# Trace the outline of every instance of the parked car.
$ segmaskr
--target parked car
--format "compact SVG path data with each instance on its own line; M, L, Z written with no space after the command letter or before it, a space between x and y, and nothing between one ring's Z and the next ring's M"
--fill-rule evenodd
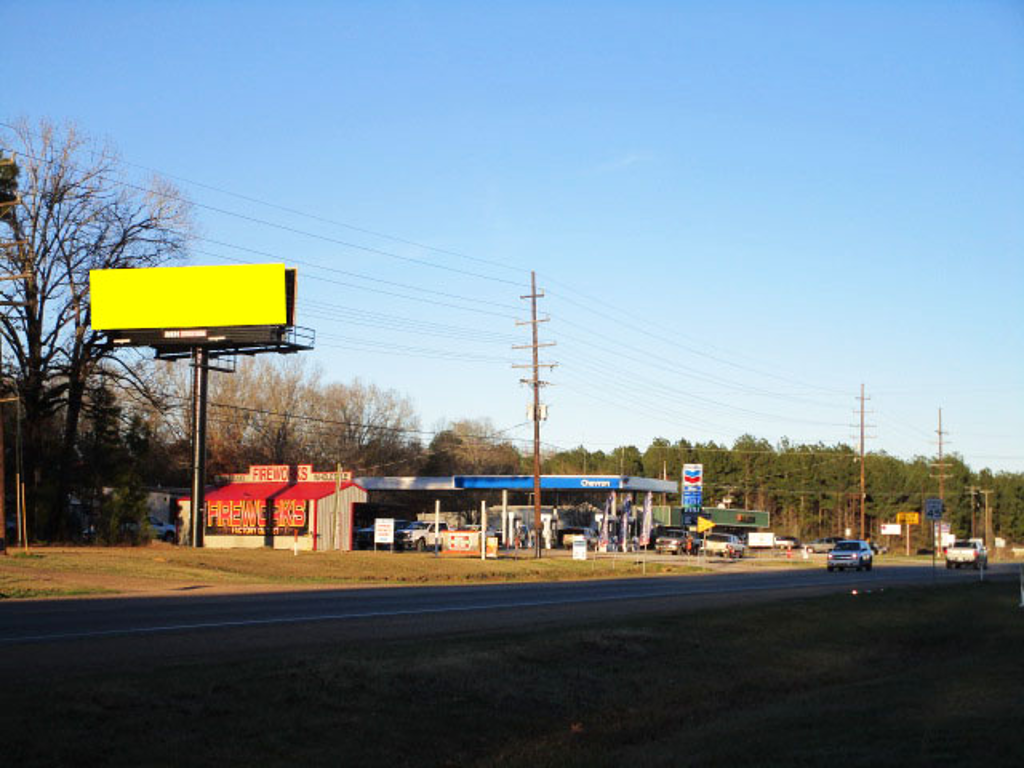
M443 545L443 536L444 532L448 531L449 527L447 522L442 521L436 524L436 531L434 522L428 522L426 525L426 532L422 540L426 548L434 548L436 542L439 548Z
M561 546L571 549L575 540L582 537L586 543L588 549L595 549L597 545L598 536L591 528L583 527L567 527L558 530L556 535Z
M396 530L396 541L402 549L414 549L418 551L424 551L429 548L433 548L437 538L434 522L414 521ZM442 532L449 530L447 522L440 522L437 529ZM438 544L442 543L438 539Z
M873 540L869 540L867 541L874 555L886 554L888 551L888 547L883 544L879 544Z
M833 536L831 537L819 538L807 544L805 548L807 552L820 554L831 552L839 542L846 540L842 537Z
M852 568L871 571L873 563L873 553L868 542L861 540L840 540L827 555L827 570L830 571Z
M690 542L690 552L696 552L693 546L691 534L681 528L662 527L655 541L655 551L659 554L672 554L681 555L687 553L687 543Z
M148 524L153 538L170 543L175 543L177 539L177 532L174 524L162 521L153 516L148 516Z
M746 547L738 537L732 534L720 533L708 533L705 537L703 545L708 555L717 555L722 557L737 558L743 557Z
M409 522L401 528L397 525L398 521L396 521L395 541L396 547L404 550L418 548L425 549L425 544L421 544L426 533L426 524L418 521Z
M140 528L140 522L134 521L122 522L118 530L122 538L137 540L140 536L140 531L147 534L153 539L172 543L176 542L176 529L174 524L165 522L154 516L148 515ZM89 526L83 533L83 540L92 541L96 535L95 526Z
M800 549L802 545L799 539L794 536L782 535L784 536L776 536L774 544L775 548L790 549Z
M411 521L395 519L394 524L394 545L396 550L411 549L409 542L411 538L411 526L415 524Z
M361 550L370 549L373 547L374 535L374 527L372 526L356 528L354 542L354 548Z
M657 524L652 529L650 539L650 547L656 549L658 540L664 536L674 537L678 536L680 532L685 532L685 529L677 526L672 526L661 524Z
M976 569L987 567L987 550L984 544L977 541L965 540L958 540L946 549L946 569L969 567Z

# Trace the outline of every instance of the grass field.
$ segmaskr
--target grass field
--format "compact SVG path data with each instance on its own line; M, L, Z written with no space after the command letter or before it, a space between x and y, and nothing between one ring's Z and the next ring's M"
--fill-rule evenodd
M68 677L35 686L5 686L1 692L4 763L13 766L265 765L396 766L814 766L1020 766L1024 717L1024 615L1015 584L986 582L940 589L912 588L820 597L650 619L534 631L363 645L329 645L279 658L252 658L230 663L183 664Z
M527 555L484 561L471 557L435 557L430 553L346 552L298 553L279 550L198 550L161 544L144 547L122 547L38 548L27 554L17 551L0 558L0 599L165 592L268 587L288 587L455 584L521 581L547 581L700 572L696 559L682 558L666 563L637 564L635 557L623 554L578 562L566 557L545 557L538 561Z

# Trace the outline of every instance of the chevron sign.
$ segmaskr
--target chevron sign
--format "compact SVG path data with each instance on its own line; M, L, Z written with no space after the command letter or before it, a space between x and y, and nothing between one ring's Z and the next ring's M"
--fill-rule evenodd
M683 483L684 487L698 487L702 486L703 468L702 464L685 464L683 471Z

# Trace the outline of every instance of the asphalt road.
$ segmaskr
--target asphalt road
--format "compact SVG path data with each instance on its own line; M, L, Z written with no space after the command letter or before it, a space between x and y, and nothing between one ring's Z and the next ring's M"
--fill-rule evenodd
M546 625L685 611L714 606L859 590L863 592L908 585L953 584L979 579L977 572L936 570L924 565L882 565L869 572L828 573L823 569L772 570L636 579L450 587L417 587L329 590L212 596L55 600L0 603L0 675L34 677L139 663L156 664L191 663L290 653L307 646L342 647L346 644L408 638L430 641L454 634L531 629ZM1017 573L1014 565L993 566L987 578L1010 578Z

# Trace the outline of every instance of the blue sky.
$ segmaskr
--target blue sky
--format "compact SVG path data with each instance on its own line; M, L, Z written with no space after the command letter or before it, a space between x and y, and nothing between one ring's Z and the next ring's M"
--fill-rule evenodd
M64 118L116 144L137 175L151 167L171 176L195 202L202 235L192 261L281 260L300 268L300 321L318 330L317 362L331 379L361 378L409 395L428 429L445 419L489 417L499 429L522 424L529 394L510 365L525 358L510 347L529 340L522 319L531 268L545 291L543 337L555 341L545 438L553 447L645 445L653 438L731 441L740 434L828 443L850 441L861 382L870 397L871 449L906 456L934 454L937 411L941 406L950 446L975 467L1024 471L1024 98L1024 5L1012 2L341 3L9 2L3 66L0 118Z

